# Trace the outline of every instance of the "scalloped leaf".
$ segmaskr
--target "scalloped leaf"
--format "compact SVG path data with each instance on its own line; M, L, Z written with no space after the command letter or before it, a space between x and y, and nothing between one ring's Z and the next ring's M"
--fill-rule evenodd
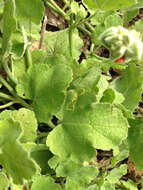
M114 149L115 151L118 150L118 146L122 141L122 140L126 139L128 131L128 122L123 116L122 112L118 109L109 104L96 104L96 103L91 106L87 104L83 109L78 108L78 104L81 105L81 101L83 102L88 100L90 96L81 96L78 100L75 106L74 111L65 111L63 120L61 125L57 127L48 135L47 140L47 144L52 152L62 158L69 158L74 161L79 162L88 161L93 158L96 154L95 148L106 150Z
M16 121L19 121L23 129L23 134L21 135L20 142L25 143L30 142L34 142L37 136L37 120L36 120L34 112L25 108L20 108L22 109L11 111L13 110L6 110L0 113L0 119L5 119L10 117L11 118Z
M111 87L115 88L118 92L122 93L125 99L122 104L129 110L133 112L135 108L136 108L138 104L141 99L141 96L143 88L143 77L141 69L138 67L133 63L132 63L124 70L123 71L121 77L118 78L111 83Z
M19 143L19 139L22 133L22 129L19 122L15 121L14 121L11 119L6 119L1 121L0 122L0 145L1 149L0 156L0 163L4 168L8 174L12 177L14 183L17 184L23 184L24 182L24 180L30 180L32 177L36 172L36 167L32 159L31 160L28 154L23 148L21 144Z
M71 68L65 65L56 65L52 67L49 68L49 66L45 64L40 64L38 65L33 65L28 71L28 72L21 77L17 86L17 92L21 97L32 100L32 103L33 109L39 122L43 122L48 123L49 121L52 117L52 115L57 115L58 113L61 109L64 102L65 97L66 93L66 90L72 80L72 72Z
M62 190L62 189L59 184L56 184L53 179L54 178L52 178L49 176L38 176L34 178L33 183L31 189L32 190Z

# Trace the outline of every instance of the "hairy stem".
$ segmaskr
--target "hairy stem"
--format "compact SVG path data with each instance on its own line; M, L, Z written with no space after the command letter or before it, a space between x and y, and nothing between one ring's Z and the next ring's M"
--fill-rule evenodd
M41 35L39 45L39 49L43 48L42 47L43 42L44 38L45 31L46 29L47 21L46 10L45 10L43 24L42 23Z

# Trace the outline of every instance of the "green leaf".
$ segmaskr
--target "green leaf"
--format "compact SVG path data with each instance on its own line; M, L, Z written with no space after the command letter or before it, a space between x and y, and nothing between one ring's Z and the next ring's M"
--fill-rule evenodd
M69 64L71 57L69 49L69 31L67 28L66 30L62 30L57 32L46 32L45 35L44 41L46 45L46 47L47 55L53 59L54 59L55 56L58 56L57 64L64 62L65 64ZM77 30L73 30L72 40L73 42L73 56L75 60L78 60L81 53L81 48L83 44L83 42L80 38ZM52 61L50 64L54 65L53 64Z
M65 186L67 190L78 189L80 189L81 187L81 189L86 187L86 185L88 185L93 179L97 177L98 173L98 169L96 167L92 166L85 166L87 167L82 167L76 171L72 173L70 177L67 177L67 180Z
M6 190L9 186L9 181L6 175L4 174L6 173L0 172L0 189L2 190Z
M102 70L98 67L94 67L90 68L79 77L76 80L75 79L71 85L72 89L73 88L80 93L81 93L81 90L83 94L88 91L88 92L92 93L91 94L96 92L97 91L97 87L96 86L100 79L101 71Z
M97 96L96 94L97 100L97 102L100 102L101 99L105 90L107 89L109 85L108 81L110 78L104 75L101 75L100 79L97 85L98 91Z
M10 47L10 40L12 33L16 30L16 26L15 11L15 1L13 0L6 0L5 3L3 17L3 34L2 45L2 49L3 55L7 52L5 51L9 51Z
M123 70L122 75L121 77L116 80L115 80L111 83L111 87L115 88L118 92L122 93L125 99L123 103L124 106L128 109L133 112L134 110L137 106L141 98L142 90L143 77L141 69L134 64L132 63L125 69L127 70Z
M16 4L16 8L18 16L18 17L20 20L24 20L28 19L30 21L34 22L35 24L39 24L42 19L44 12L44 5L42 1L40 0L22 0L24 1L19 0L15 0Z
M16 121L20 122L21 125L23 129L23 134L21 135L20 142L24 143L29 142L34 142L37 136L37 122L33 111L23 108L21 108L21 109L13 111L9 110L4 110L6 111L1 112L0 117L0 119L6 119L10 117L11 118Z
M27 73L22 76L19 80L19 84L17 86L17 92L21 97L26 98L32 100L32 105L37 118L39 122L43 122L48 123L52 116L53 115L57 115L59 111L61 111L62 106L64 102L64 99L66 94L66 90L70 83L72 79L72 72L70 68L65 65L62 65L62 64L49 68L49 66L45 64L37 64L39 65L34 65L29 69Z
M106 30L106 29L105 25L101 23L102 24L97 25L93 34L92 35L92 42L96 45L101 45L101 42L99 40L99 36L102 35L100 34ZM97 61L96 60L96 62L97 62Z
M31 156L36 162L40 167L41 169L41 173L43 174L50 173L51 170L49 166L48 165L48 161L52 156L52 154L47 147L48 146L46 146L43 144L39 144L32 147L34 148L31 148L30 153Z
M54 156L50 159L49 159L48 163L51 168L55 170L55 169L60 161L59 157L58 156Z
M135 184L132 180L128 179L128 181L121 181L121 182L125 188L133 190L138 190L137 185L138 184Z
M122 26L123 25L123 21L121 17L119 15L115 14L113 15L111 15L107 16L104 22L105 27L108 28L112 26L117 26L121 25Z
M99 190L98 184L97 186L96 184L94 185L89 186L86 190Z
M109 88L105 90L101 99L100 102L112 103L117 104L121 104L124 100L124 98L122 94L111 88Z
M96 102L96 95L98 92L96 85L98 84L101 70L93 67L86 72L80 77L71 84L71 90L68 91L68 95L65 104L62 125L60 125L51 132L50 133L47 138L47 144L52 152L57 155L61 158L69 158L74 161L79 162L88 161L93 158L96 154L95 148L104 149L104 150L114 148L112 149L117 149L118 145L122 140L126 138L128 125L127 120L123 116L120 110L109 104L97 104L92 102ZM118 129L119 135L117 132ZM63 136L60 135L63 134Z
M19 121L24 130L21 138L20 139L21 142L23 143L30 142L34 142L37 136L37 123L34 112L30 110L23 108L22 108L17 111L12 111L11 116L14 120Z
M12 65L12 73L14 76L14 77L18 79L20 77L25 73L26 73L27 67L25 62L24 57L23 58L15 60L13 60Z
M94 157L96 153L94 148L96 148L104 150L108 150L112 149L117 150L119 145L123 139L127 138L128 125L127 120L123 116L120 110L108 104L96 104L96 103L91 106L87 103L85 107L81 104L85 102L85 101L90 103L90 96L81 95L78 99L76 104L74 106L74 110L70 111L65 111L63 119L62 124L54 129L47 137L47 144L52 152L62 158L69 158L74 161L79 162L88 161Z
M36 168L34 163L30 158L28 154L23 148L19 142L19 139L21 135L22 131L20 124L20 123L11 119L7 119L0 121L0 145L1 149L0 158L0 162L1 164L9 175L12 177L14 183L17 184L23 184L24 180L30 180L32 177L36 172Z
M116 13L115 11L104 11L98 10L98 12L96 12L96 15L90 19L91 23L94 25L98 25L102 23L102 25L107 17Z
M111 184L107 181L105 181L101 188L101 190L115 190L115 188L113 184Z
M131 119L130 118L129 123L131 127L129 129L128 141L129 145L130 157L135 164L137 169L143 169L143 149L142 151L143 142L142 138L143 132L143 127L142 123L143 123L142 119L140 119L136 118L135 120Z
M143 1L141 0L137 0L137 3L132 6L128 7L127 10L131 10L138 9L143 7Z
M129 154L129 150L125 149L119 151L121 152L117 155L116 160L119 162L127 158L128 158Z
M42 64L40 63L45 64L47 63L47 56L46 52L40 49L37 49L31 52L32 59L32 63L35 64Z
M132 10L123 10L123 18L124 22L129 22L139 14L139 9L134 9Z
M32 185L31 190L62 190L62 189L59 184L54 183L54 180L49 176L39 176L35 177Z
M11 38L12 42L12 45L11 52L10 52L12 56L13 59L17 59L22 58L23 54L24 55L26 48L28 44L26 36L24 29L23 29L22 33L21 31L17 31L12 34L12 40Z
M112 170L110 172L106 178L109 182L110 183L112 184L117 183L120 178L127 173L127 165L125 164L121 165L120 167L116 168L115 168Z
M136 0L123 0L125 1L119 0L111 0L113 1L108 0L104 1L106 0L95 0L97 1L91 0L84 0L84 3L90 8L92 8L104 10L114 10L123 9L128 7L136 3Z
M77 172L83 167L82 164L78 164L70 160L65 161L67 160L63 161L59 161L59 163L57 167L56 168L56 173L57 177L65 177L75 175L73 174Z

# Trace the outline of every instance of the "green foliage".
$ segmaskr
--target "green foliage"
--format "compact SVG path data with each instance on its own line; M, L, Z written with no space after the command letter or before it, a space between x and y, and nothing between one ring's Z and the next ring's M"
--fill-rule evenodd
M27 99L32 100L32 106L39 122L46 122L47 122L47 124L54 114L57 115L61 110L64 100L67 88L72 79L72 73L70 68L65 65L62 65L62 64L54 66L50 68L48 65L44 64L37 64L39 65L34 65L29 69L27 73L26 73L19 79L19 83L17 86L17 91L20 96Z
M4 174L6 173L0 172L0 189L3 190L7 189L9 186L9 182L7 176Z
M128 22L129 22L135 17L139 14L139 10L137 9L132 9L134 10L130 9L132 10L123 10L123 19L125 23Z
M34 178L31 190L40 190L38 189L46 190L50 190L52 189L57 190L61 190L61 189L60 185L59 185L55 183L54 182L54 181L51 177L47 176L38 176Z
M37 24L39 24L42 19L44 10L44 6L42 1L40 0L25 0L21 2L20 0L15 0L16 6L18 17L18 19L23 20L29 19L28 20Z
M131 158L136 165L137 169L143 169L142 156L143 155L142 148L141 148L143 143L142 138L141 139L143 131L142 124L142 119L139 119L137 118L133 120L129 120L129 123L131 127L130 126L129 132L128 139L130 155ZM138 154L139 153L141 154Z
M24 108L22 108L17 111L16 110L14 111L7 110L3 112L0 114L0 118L3 119L11 117L13 120L18 121L19 121L23 129L23 133L20 139L21 142L23 143L30 142L34 142L35 138L36 140L37 134L36 132L37 128L37 122L35 117L34 112Z
M107 10L105 11L110 10L114 10L123 9L128 7L136 3L136 0L127 0L123 1L119 0L113 0L112 2L109 0L103 1L105 0L96 0L98 1L90 0L84 0L84 3L88 6L90 7L88 8L94 8L96 9Z
M0 190L116 190L137 190L137 185L143 186L142 180L135 182L131 180L126 160L130 157L137 169L143 169L143 142L142 138L143 134L142 126L143 120L142 106L143 80L143 31L143 20L134 18L140 13L139 8L143 8L143 0L91 0L75 1L64 0L58 2L54 0L0 0L0 123ZM124 174L128 179L124 180Z
M140 101L142 92L142 84L143 80L142 73L141 69L134 64L132 62L123 72L121 77L119 78L118 78L111 83L111 87L112 85L118 92L122 93L125 99L123 103L124 106L128 109L132 111L134 111L137 106L139 101Z
M122 165L119 167L112 170L111 171L109 174L105 179L112 184L118 183L117 182L121 177L127 173L127 167L124 163L124 165Z
M0 121L0 140L1 138L0 145L1 149L0 158L0 162L3 166L4 168L7 172L12 178L14 183L17 184L23 184L23 180L30 180L35 173L36 172L36 168L34 162L30 159L28 154L23 148L19 141L22 131L22 129L19 122L13 120L9 118L10 119L5 119Z
M45 36L45 40L44 41L46 45L46 50L48 57L49 60L47 60L48 63L53 65L54 64L60 64L64 63L65 64L69 64L70 62L71 57L70 53L70 49L68 35L69 31L66 29L67 30L63 30L56 32L46 32ZM73 33L72 37L73 45L73 51L72 53L75 60L78 60L81 52L80 50L83 44L83 43L78 34L77 30L74 30Z
M98 172L97 168L90 166L86 166L88 167L83 167L79 169L79 170L72 173L70 177L68 177L66 182L65 186L67 190L72 190L73 188L76 189L81 189L86 187L91 181L93 179L97 176Z
M133 181L129 180L127 181L121 181L121 182L125 188L127 188L133 190L137 190L138 189L137 186Z
M9 49L10 42L9 44L11 36L14 31L16 30L16 26L15 11L15 1L13 0L7 0L5 3L3 17L3 31L2 46L2 50L3 56L10 48Z

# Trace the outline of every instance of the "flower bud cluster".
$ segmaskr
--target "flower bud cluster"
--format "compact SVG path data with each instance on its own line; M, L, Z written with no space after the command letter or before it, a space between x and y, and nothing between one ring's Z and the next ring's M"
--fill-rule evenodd
M143 44L141 40L140 34L134 30L128 30L121 26L117 26L119 27L111 27L104 31L99 37L99 39L102 43L110 52L110 58L114 60L124 56L124 61L128 62L132 60L136 60L137 61L141 60L143 53Z

